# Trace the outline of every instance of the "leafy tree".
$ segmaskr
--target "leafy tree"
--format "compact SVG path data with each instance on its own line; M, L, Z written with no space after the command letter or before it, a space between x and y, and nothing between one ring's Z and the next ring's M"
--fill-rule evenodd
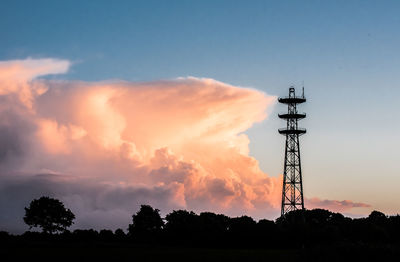
M31 202L29 207L25 207L25 212L24 221L30 228L35 227L40 227L43 232L51 234L58 231L65 231L68 227L72 225L75 216L70 210L65 208L63 203L59 200L47 197L41 197L40 199L35 199Z
M168 214L165 219L167 221L165 227L166 231L171 232L178 234L189 234L198 231L199 226L198 224L199 216L194 213L195 212L189 211L191 212L184 210L174 210L173 212Z
M154 209L148 205L141 205L140 209L137 213L132 216L133 223L129 225L128 231L130 235L138 235L151 234L160 232L164 224L164 223L159 213L159 209Z
M305 223L305 212L307 212L307 210L293 210L283 215L276 219L276 224L278 224L280 226L295 226L304 225Z
M116 229L118 230L115 230L114 234L116 239L119 240L124 240L126 235L125 235L124 231L120 228Z
M220 243L225 236L227 232L229 225L230 218L226 216L221 214L217 214L210 212L201 212L198 219L198 224L199 230L198 237L205 243L211 244L216 245L214 244Z
M99 232L95 231L97 230L90 229L86 229L82 230L83 229L78 229L73 231L73 235L74 239L81 241L94 241L98 239L99 237Z
M199 223L200 229L203 233L210 234L221 234L227 232L227 230L229 226L229 222L230 218L226 216L221 214L217 214L210 212L201 212L199 218Z
M113 231L105 229L102 229L101 231L100 229L99 236L101 240L106 242L111 241L114 239L114 235Z
M383 213L379 211L373 210L368 217L369 218L367 219L376 224L382 224L386 222L387 218L387 216Z
M240 235L245 234L249 234L253 233L256 229L256 227L257 223L250 217L246 216L240 216L242 217L231 218L230 221L229 231L236 234Z

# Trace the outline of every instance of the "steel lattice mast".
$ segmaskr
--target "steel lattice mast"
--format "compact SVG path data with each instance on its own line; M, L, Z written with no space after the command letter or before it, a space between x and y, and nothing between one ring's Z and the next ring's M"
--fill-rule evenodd
M297 104L306 102L304 95L304 87L303 89L303 93L301 97L296 97L294 87L289 87L289 97L283 97L278 99L279 102L288 105L288 113L277 115L282 119L286 120L287 124L286 128L279 129L279 133L286 136L284 170L281 211L281 216L293 210L304 209L303 187L302 182L302 176L300 154L299 136L306 133L306 130L298 127L298 121L306 117L306 113L297 113Z

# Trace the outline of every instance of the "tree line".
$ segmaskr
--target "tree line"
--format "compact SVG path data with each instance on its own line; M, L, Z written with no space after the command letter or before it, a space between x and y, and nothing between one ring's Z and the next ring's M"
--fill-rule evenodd
M142 205L139 211L132 215L132 222L127 226L127 230L118 229L114 231L104 229L99 231L91 229L69 231L68 229L73 223L75 217L71 210L67 209L61 201L46 196L32 201L25 211L24 221L31 228L40 228L42 232L27 232L19 236L13 236L5 232L0 232L0 239L9 241L16 238L26 240L86 242L128 243L166 245L226 247L259 247L300 248L304 246L339 244L364 243L369 245L388 244L398 245L400 241L400 215L388 216L378 211L373 211L368 217L352 219L341 214L322 209L304 210L293 211L273 221L265 219L257 221L248 216L234 217L208 212L197 214L191 211L181 210L175 210L162 218L159 210L147 205Z

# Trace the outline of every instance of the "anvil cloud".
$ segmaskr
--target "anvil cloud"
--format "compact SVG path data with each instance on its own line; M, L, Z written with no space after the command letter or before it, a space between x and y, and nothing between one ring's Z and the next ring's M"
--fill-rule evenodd
M206 210L234 215L248 214L257 217L278 215L281 184L281 177L271 177L260 170L257 160L249 155L249 139L243 132L267 117L266 111L275 103L276 98L256 90L232 86L212 79L194 78L190 77L164 81L142 82L87 82L38 79L43 75L66 73L70 65L69 61L53 59L28 59L0 62L0 222L3 228L16 231L24 229L22 222L23 209L33 198L48 195L60 198L77 216L76 227L126 227L133 212L137 210L140 204L151 204L165 212L180 208L201 211Z

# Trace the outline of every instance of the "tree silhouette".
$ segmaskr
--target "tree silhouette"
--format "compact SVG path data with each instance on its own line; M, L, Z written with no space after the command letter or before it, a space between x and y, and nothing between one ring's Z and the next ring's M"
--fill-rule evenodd
M367 219L376 224L384 224L386 222L387 218L387 216L383 213L375 210L373 211L372 211L368 217L369 218Z
M187 234L194 233L199 230L198 222L199 218L194 212L190 211L191 212L184 210L174 210L174 211L168 214L165 218L167 222L165 226L165 230L168 232L172 232L176 234Z
M116 229L114 233L115 237L119 240L121 240L125 238L125 234L123 230L121 228L117 228L119 229Z
M159 213L159 209L154 209L148 205L141 205L140 209L137 213L132 216L133 223L129 225L128 231L130 235L134 236L135 235L149 235L160 232L164 224L164 223Z
M242 217L231 218L230 221L229 231L240 236L253 233L256 229L256 227L257 223L250 217L246 216L240 216Z
M226 216L221 214L217 214L210 212L201 212L199 218L199 224L201 232L202 232L208 235L213 234L217 235L222 234L226 232L229 226L229 222L230 218Z
M294 255L293 259L315 261L338 261L345 257L358 260L397 261L400 256L400 215L388 216L378 211L372 211L368 217L356 218L349 218L337 213L322 209L292 211L274 221L263 219L257 222L249 216L231 217L210 212L196 213L184 210L176 210L166 215L165 224L159 214L159 210L147 205L142 205L139 211L132 216L132 222L129 226L129 234L126 235L122 229L117 229L114 234L109 228L98 231L93 229L66 231L62 234L52 235L29 231L19 236L0 231L0 246L7 246L32 244L47 247L61 246L82 248L82 246L119 247L132 247L136 252L145 247L149 247L159 253L158 260L170 260L162 250L180 250L187 250L203 248L212 249L212 256L226 250L235 258L232 252L236 250L248 250L246 260L264 260L265 256L261 259L253 259L247 256L253 254L268 255L277 251L285 253L285 262L288 254ZM59 206L63 207L62 202L44 197L32 202L30 207L26 209L27 214L24 219L31 226L41 226L44 232L52 232L66 228L66 226L47 226L51 212L43 212L50 209L54 213L54 201ZM41 213L47 213L47 222L39 225L38 218ZM53 206L47 203L46 208L39 204L47 201L53 202ZM148 250L138 258L148 257ZM173 259L177 261L178 255L174 252ZM185 260L190 260L185 256L181 256ZM129 257L131 252L124 253ZM30 222L28 217L36 222ZM11 255L14 259L15 252ZM269 259L274 260L275 256Z
M40 227L43 232L51 234L58 231L65 231L68 227L72 225L75 216L70 210L65 208L63 203L57 199L46 197L40 197L42 198L32 200L29 207L25 207L25 212L24 221L30 228L35 227Z

